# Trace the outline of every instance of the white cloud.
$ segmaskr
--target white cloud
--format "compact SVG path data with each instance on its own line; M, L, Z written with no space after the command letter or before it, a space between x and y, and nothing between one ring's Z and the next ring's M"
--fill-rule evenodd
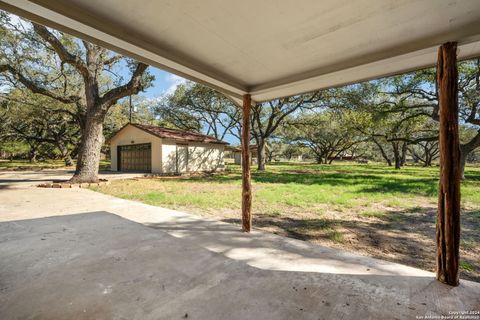
M186 83L187 80L179 76L172 74L168 74L165 78L165 80L168 86L166 90L163 92L162 93L163 96L169 95L174 93L177 87L182 84Z

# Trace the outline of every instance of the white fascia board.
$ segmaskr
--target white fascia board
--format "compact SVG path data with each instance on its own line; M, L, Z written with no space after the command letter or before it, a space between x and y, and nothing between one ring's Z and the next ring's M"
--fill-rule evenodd
M341 70L294 82L286 83L281 85L258 89L252 88L250 94L255 101L267 101L281 97L285 97L318 90L331 88L394 75L434 66L436 64L438 47L436 46L410 53L370 63ZM480 56L480 41L476 41L458 46L458 60Z

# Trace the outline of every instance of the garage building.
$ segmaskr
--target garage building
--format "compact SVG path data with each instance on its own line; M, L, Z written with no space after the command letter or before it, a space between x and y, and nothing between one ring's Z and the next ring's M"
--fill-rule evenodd
M148 125L129 123L120 129L109 141L111 153L111 170L116 171L170 174L191 172L224 170L224 149L228 143L203 134Z

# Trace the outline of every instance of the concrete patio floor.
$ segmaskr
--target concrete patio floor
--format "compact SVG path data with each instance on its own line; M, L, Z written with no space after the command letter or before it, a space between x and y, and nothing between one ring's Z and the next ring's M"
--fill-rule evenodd
M480 283L462 280L460 286L454 288L438 283L432 273L401 265L343 252L257 231L247 235L240 232L238 226L208 220L184 213L120 199L83 189L66 189L16 188L0 190L0 319L276 319L408 319L467 311L480 311Z

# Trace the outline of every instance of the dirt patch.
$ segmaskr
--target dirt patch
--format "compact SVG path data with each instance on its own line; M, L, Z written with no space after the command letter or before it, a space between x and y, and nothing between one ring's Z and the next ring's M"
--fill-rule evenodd
M408 209L401 209L383 206L378 203L377 208L379 214L362 216L361 214L340 212L330 209L323 217L305 212L301 214L260 214L254 215L254 225L256 229L317 244L403 264L431 271L435 271L436 256L435 231L436 207L426 204ZM474 230L480 230L480 222L475 211L464 210L462 223L461 262L461 278L480 282L480 234ZM210 218L215 218L226 222L240 224L239 214L238 210L225 209L217 210L204 210L185 208L180 209L201 214Z

